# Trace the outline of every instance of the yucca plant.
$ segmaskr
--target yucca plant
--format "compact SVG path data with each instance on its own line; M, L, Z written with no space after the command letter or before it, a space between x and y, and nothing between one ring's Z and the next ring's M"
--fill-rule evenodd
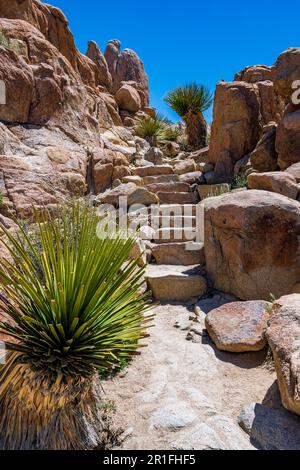
M98 218L95 211L77 204L70 209L64 209L54 217L44 211L40 215L35 211L36 228L32 228L34 236L20 224L16 235L6 231L6 245L12 260L1 258L0 279L0 308L8 319L0 323L0 332L9 335L5 345L9 350L8 361L2 367L0 373L0 448L5 449L84 449L98 446L101 442L102 425L100 412L101 392L99 385L99 371L111 370L123 360L134 355L141 346L140 340L147 336L146 328L153 319L143 313L151 306L146 293L141 293L142 269L137 267L139 259L128 261L129 253L135 242L134 237L124 238L121 233L109 238L102 228L100 239L97 233Z
M180 135L180 130L176 127L166 126L163 130L161 135L162 139L171 142L177 142L178 139Z
M209 90L205 86L192 83L181 87L179 87L168 93L165 98L165 102L182 118L186 125L186 130L188 138L188 143L191 149L199 149L205 147L207 144L207 124L203 115L203 112L211 106L212 102L212 96Z
M158 113L156 113L154 117L146 116L139 119L135 131L138 136L143 138L149 142L151 146L156 146L159 138L161 137L165 129L165 126L169 124L169 121L163 116Z

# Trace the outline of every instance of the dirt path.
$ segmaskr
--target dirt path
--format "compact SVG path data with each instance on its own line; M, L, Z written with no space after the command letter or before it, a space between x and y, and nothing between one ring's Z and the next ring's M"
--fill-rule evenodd
M188 329L190 325L189 317L194 317L193 307L173 305L161 305L155 309L156 316L155 326L151 331L148 345L126 370L115 378L104 383L105 396L104 400L115 402L117 409L114 420L127 431L128 436L121 447L125 449L242 449L253 448L249 441L249 437L238 427L237 418L243 406L255 402L262 402L269 388L275 380L275 375L261 366L265 356L265 352L237 355L216 351L208 337L194 334L187 340ZM197 330L202 331L201 325L193 324Z

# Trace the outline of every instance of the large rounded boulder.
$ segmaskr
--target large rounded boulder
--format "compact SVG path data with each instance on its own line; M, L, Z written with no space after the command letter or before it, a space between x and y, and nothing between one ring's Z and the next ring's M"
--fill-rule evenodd
M269 300L272 293L277 298L291 292L294 286L300 279L300 204L284 196L266 191L252 190L232 193L204 200L205 221L205 251L207 271L214 287L226 293L230 293L243 300Z

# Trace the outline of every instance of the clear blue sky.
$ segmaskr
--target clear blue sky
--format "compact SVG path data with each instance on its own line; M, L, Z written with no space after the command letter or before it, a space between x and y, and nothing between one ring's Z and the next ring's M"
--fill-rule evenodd
M167 91L185 82L194 81L203 83L214 90L217 82L222 79L229 81L233 79L234 73L248 65L259 64L272 65L280 53L288 47L300 45L299 27L298 2L294 1L283 2L278 0L271 1L259 0L245 1L179 0L153 0L149 1L135 0L48 0L49 3L62 9L68 18L78 48L85 53L88 40L96 40L103 52L108 39L121 39L122 47L134 49L143 60L150 80L151 104L174 120L178 119L163 102L163 98ZM211 121L211 109L206 114Z

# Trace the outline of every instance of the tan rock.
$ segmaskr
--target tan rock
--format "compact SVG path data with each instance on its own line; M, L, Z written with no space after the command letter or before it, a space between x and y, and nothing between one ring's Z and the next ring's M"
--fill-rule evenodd
M154 298L161 301L187 301L205 294L207 287L206 280L199 272L199 268L195 267L160 265L150 265L146 268L145 277L149 287L152 291Z
M122 184L115 188L97 197L96 202L103 204L110 204L116 207L120 206L119 205L120 197L126 197L128 206L135 204L149 205L158 203L158 197L153 193L149 192L146 188L137 186L133 183L128 183L126 184Z
M296 180L291 174L284 172L276 171L278 172L252 173L247 177L247 179L249 189L263 190L281 194L288 197L292 199L297 199L298 192L298 188Z
M200 171L193 171L195 172L185 173L179 176L179 180L182 182L187 183L191 185L196 183L197 184L201 184L205 183L205 181L203 173Z
M189 157L195 161L195 163L206 163L210 160L208 160L209 151L209 147L206 147L204 148L191 153Z
M150 148L146 153L144 159L154 164L155 165L162 165L163 161L163 155L162 151L158 148L154 147L150 147Z
M215 198L209 198L204 201L205 219L205 250L207 273L215 288L223 292L230 293L243 300L270 299L271 292L276 297L288 294L300 278L300 208L299 203L278 194L265 191L252 190L226 194Z
M125 183L134 183L138 186L143 186L144 184L144 182L142 178L138 176L130 175L131 176L127 176L123 177L122 182Z
M174 142L163 141L165 142L161 143L161 146L163 153L166 157L170 157L170 158L178 156L180 152L180 147L178 143Z
M270 67L263 65L253 65L255 66L250 66L246 67L241 71L235 74L234 80L237 81L243 81L249 83L255 83L268 80L272 80L272 72L271 67Z
M300 70L300 48L289 48L280 55L272 68L272 75L274 83L275 89L279 95L284 97L289 100L291 99L291 94L295 91L292 86L294 81L299 80Z
M300 183L300 162L298 163L296 163L288 167L285 171L286 172L293 176L296 179L297 183Z
M174 166L174 170L175 174L181 175L187 173L195 172L196 170L195 160L186 160L178 163Z
M168 182L164 183L157 183L149 184L146 186L148 190L155 193L162 192L189 192L190 188L190 185L186 183L182 182Z
M276 138L276 148L278 155L278 163L280 168L284 170L293 164L299 162L300 158L300 109L292 112L286 112L284 117L280 122L277 129Z
M300 294L294 294L292 295L284 296L280 298L274 303L267 330L267 340L272 350L282 402L285 408L299 415L300 415L300 385L299 381L300 369L299 335L300 335Z
M271 303L265 301L253 300L255 301L229 303L209 312L206 317L205 322L209 335L219 350L239 353L243 352L258 351L264 348L267 343L265 336L269 314L266 308L270 308Z
M31 103L33 99L34 78L31 67L27 65L25 61L14 52L1 47L0 54L0 79L5 83L6 89L6 104L0 104L0 119L5 121L25 123L28 122Z
M260 107L262 119L263 124L267 124L272 121L274 121L277 123L282 119L284 112L286 103L284 98L276 93L274 85L272 81L261 81L256 84L259 91L260 101Z
M152 176L165 175L169 175L174 173L172 166L168 165L155 165L157 166L153 166L137 167L132 169L132 173L133 175L137 175L143 177Z
M104 85L110 91L112 87L112 78L108 68L107 62L98 45L95 41L89 41L86 56L90 58L95 64L97 69L97 84Z
M180 265L184 266L197 265L195 264L201 265L205 264L204 246L201 244L193 242L181 243L172 242L170 243L156 244L152 244L151 249L153 255L157 264L174 265Z
M217 86L214 105L214 112L210 144L208 158L209 162L215 163L215 183L230 182L233 175L234 164L244 156L252 152L257 144L261 130L261 122L259 93L256 85L243 82L234 82L230 83L220 82Z
M278 165L277 161L278 157L275 146L276 132L277 126L278 125L274 124L269 131L265 133L259 141L256 147L253 151L250 156L251 165L255 170L264 172L269 171L273 171L277 169Z
M161 204L196 204L200 201L199 200L198 192L194 191L192 192L158 192L157 195L159 199Z
M139 95L137 91L131 86L127 84L124 84L117 92L115 96L116 101L120 108L121 109L126 110L130 112L135 113L141 108L141 100Z

